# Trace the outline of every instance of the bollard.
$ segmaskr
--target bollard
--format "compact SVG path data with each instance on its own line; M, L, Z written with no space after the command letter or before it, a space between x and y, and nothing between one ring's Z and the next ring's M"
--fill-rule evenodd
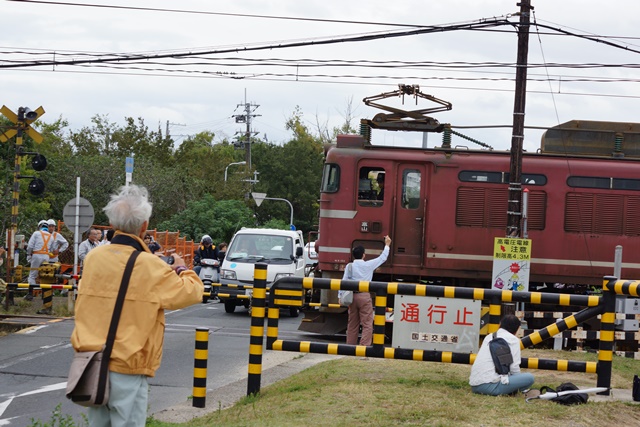
M42 309L37 311L37 314L43 314L50 315L52 314L53 300L53 290L49 289L47 290L43 289L42 291L43 307Z
M254 288L252 301L249 358L247 395L257 394L260 390L264 331L264 324L266 301L267 265L262 263L257 263L254 269Z
M597 393L600 395L610 395L610 389L613 353L613 347L615 339L615 319L616 315L615 308L616 294L615 285L617 281L617 277L605 276L603 280L603 292L602 299L604 308L601 317L601 321L600 338L598 356L598 368L597 387L606 387L608 391Z
M193 395L192 407L205 408L206 400L206 390L207 370L209 329L205 328L197 328L195 337L194 368Z

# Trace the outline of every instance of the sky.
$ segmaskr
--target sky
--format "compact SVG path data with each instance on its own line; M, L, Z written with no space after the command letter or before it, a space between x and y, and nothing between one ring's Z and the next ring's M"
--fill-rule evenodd
M383 111L363 104L363 98L395 91L399 84L419 85L421 92L451 103L452 110L431 114L442 123L450 123L456 130L500 150L510 148L518 38L510 25L474 30L442 31L360 41L343 41L357 36L404 32L430 26L473 25L495 19L518 22L516 0L381 1L377 0L251 0L234 2L146 0L105 0L65 2L0 0L0 13L3 23L0 44L0 102L16 112L19 106L46 109L40 120L49 123L63 117L74 132L91 124L91 118L99 114L122 126L126 117L143 118L150 129L168 130L178 144L186 137L207 130L215 133L215 142L247 130L233 115L242 114L245 102L251 103L252 129L259 137L274 143L284 143L292 136L284 125L298 107L309 130L343 125L351 104L352 124L357 130L360 118L370 118ZM525 126L547 128L575 119L626 122L638 121L640 49L640 32L637 28L640 4L637 0L598 1L592 0L531 0L534 7L529 43ZM376 132L373 138L374 144L422 146L421 133ZM426 99L392 97L379 102L394 108L413 110L437 106ZM539 148L542 129L525 129L524 149L534 151ZM114 53L121 58L139 55L143 60L102 63L69 64L71 60L114 58ZM442 143L440 134L431 134L426 142L429 147ZM470 142L454 137L453 144L479 148ZM594 39L559 34L558 29ZM45 65L27 66L35 61L47 61Z

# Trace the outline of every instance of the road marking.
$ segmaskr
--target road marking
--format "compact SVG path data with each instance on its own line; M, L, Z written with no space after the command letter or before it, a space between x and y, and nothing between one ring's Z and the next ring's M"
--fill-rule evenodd
M0 403L0 418L4 412L16 397L17 398L36 394L45 393L62 389L66 389L66 382L58 383L45 386L38 389L23 393L19 395L15 395L4 402ZM0 426L10 424L10 420L0 420Z
M32 360L37 358L57 351L63 349L71 347L71 343L66 343L68 344L60 345L56 346L41 352L32 354L12 361L3 365L0 365L0 369L4 369L13 365L27 361ZM59 343L62 344L64 343Z

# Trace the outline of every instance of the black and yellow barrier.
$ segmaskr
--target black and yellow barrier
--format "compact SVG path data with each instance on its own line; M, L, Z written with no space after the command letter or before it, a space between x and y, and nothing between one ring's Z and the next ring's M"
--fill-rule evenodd
M608 395L611 379L611 366L614 337L615 307L616 294L637 296L640 290L640 281L618 281L613 277L605 277L603 296L591 295L575 295L537 292L518 292L494 289L466 288L417 284L355 281L332 279L285 277L273 283L270 288L268 313L267 350L287 351L425 361L448 363L471 364L475 361L475 354L384 347L384 330L387 295L407 295L481 300L489 303L489 323L487 329L489 333L498 330L501 313L501 304L514 302L568 306L582 306L586 308L555 323L523 337L521 341L521 348L530 347L556 335L560 335L586 321L601 316L600 344L598 362L589 362L532 358L521 358L521 368L593 373L597 374L598 381L597 386L607 388L602 394ZM278 339L279 307L302 307L305 293L309 289L346 290L376 293L373 342L372 346L367 346ZM254 319L257 313L252 313L252 355L261 354L262 348L258 349L253 346L262 344L262 330L253 329L254 322L262 328L264 321ZM250 372L260 372L259 368L250 362ZM248 389L259 392L259 385L254 382ZM259 273L256 265L256 279ZM261 334L259 340L256 334Z
M260 390L264 331L264 321L266 313L266 296L267 274L267 265L259 263L255 265L254 274L254 288L252 302L249 354L247 395L257 394Z
M196 328L195 341L194 364L193 391L192 407L204 408L206 403L207 361L208 363L208 349L209 329L203 328Z

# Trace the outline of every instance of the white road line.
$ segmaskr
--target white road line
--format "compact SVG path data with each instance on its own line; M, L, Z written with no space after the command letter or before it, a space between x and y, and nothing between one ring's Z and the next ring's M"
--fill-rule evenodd
M0 418L4 412L12 402L16 398L26 396L54 391L66 388L66 382L57 383L45 386L38 389L23 393L19 395L14 396L10 398L4 402L0 403ZM0 426L6 425L10 425L10 419L6 420L0 419Z
M57 346L58 347L51 348L41 352L36 353L17 359L13 360L10 362L3 365L0 365L0 369L4 369L6 368L22 362L32 360L37 358L54 352L63 349L71 347L71 343L66 344Z

